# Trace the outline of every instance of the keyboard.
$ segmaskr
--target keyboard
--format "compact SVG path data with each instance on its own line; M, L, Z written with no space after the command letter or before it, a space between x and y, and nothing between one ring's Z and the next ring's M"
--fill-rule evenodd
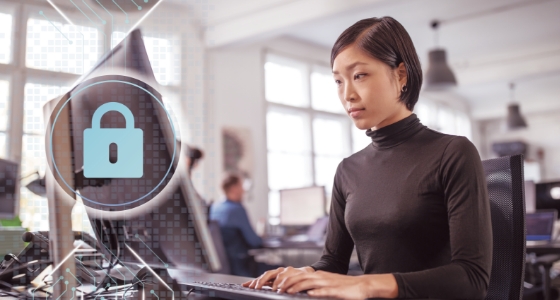
M194 282L186 284L189 289L193 289L192 293L203 294L208 296L234 300L246 300L269 299L287 300L296 299L318 299L310 296L303 292L292 294L286 294L284 293L280 294L268 287L264 287L260 290L257 290L244 287L239 284L222 283L202 282Z

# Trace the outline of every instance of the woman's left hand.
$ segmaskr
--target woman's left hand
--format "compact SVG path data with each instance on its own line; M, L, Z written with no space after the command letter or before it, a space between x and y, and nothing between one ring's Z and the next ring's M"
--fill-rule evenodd
M338 274L321 271L310 273L304 273L289 277L278 284L279 292L285 292L291 294L303 291L307 291L308 295L316 297L326 297L344 299L363 299L375 297L394 298L398 297L398 290L396 280L392 274L352 276Z

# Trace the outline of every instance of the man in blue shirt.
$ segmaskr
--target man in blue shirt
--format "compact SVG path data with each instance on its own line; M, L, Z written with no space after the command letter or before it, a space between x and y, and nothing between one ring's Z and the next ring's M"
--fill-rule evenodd
M252 277L256 275L252 267L256 264L248 253L248 249L258 248L262 246L262 240L255 232L251 226L245 209L241 203L243 197L244 191L241 179L238 175L231 174L226 177L222 183L222 188L227 199L223 202L212 205L210 211L210 219L219 223L223 241L233 275Z

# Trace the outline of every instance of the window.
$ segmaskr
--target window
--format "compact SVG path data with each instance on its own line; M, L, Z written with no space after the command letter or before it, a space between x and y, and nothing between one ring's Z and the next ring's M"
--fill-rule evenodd
M341 104L337 94L337 90L336 86L333 82L333 78L328 68L317 68L314 72L311 73L311 85L312 105L313 109L343 114L345 113L344 107Z
M43 116L43 105L48 101L66 92L67 87L27 83L25 87L24 116L24 133L22 139L22 148L21 171L22 176L32 180L36 178L33 173L44 176L47 167L46 163L45 140L45 132ZM33 194L22 184L20 191L20 206L27 208L21 212L22 219L29 221L28 226L34 228L48 228L48 204L46 198Z
M6 141L9 117L9 82L4 80L0 80L0 158L6 158L6 145L7 147Z
M71 84L95 65L104 51L110 49L109 42L117 43L135 22L130 22L127 28L116 28L121 34L120 38L117 32L111 37L103 30L109 26L103 26L95 19L89 21L80 13L68 12L69 18L75 22L85 22L70 26L45 0L32 4L27 1L4 1L0 7L0 157L14 160L21 159L21 176L26 178L21 181L20 200L20 216L24 227L32 231L49 229L47 200L30 192L25 185L39 176L44 176L47 167L45 153L43 109L44 103L66 92ZM171 113L174 124L178 129L177 120L181 120L180 107L180 91L179 87L181 68L179 52L180 46L180 35L173 33L172 39L160 30L145 38L148 55L152 63L158 81L163 85L169 85L162 88L166 107L175 108L176 114ZM83 207L79 200L74 207L72 215L74 230L86 230L90 226ZM21 153L13 153L6 149L21 149ZM20 32L19 36L14 36L12 32ZM24 126L10 126L14 124Z
M178 85L181 79L180 64L180 47L177 47L178 39L172 38L161 38L148 35L144 35L143 39L145 46L156 80L162 85ZM113 33L112 44L113 47L125 38L125 33L120 31L116 31Z
M268 109L266 119L267 133L269 202L269 214L272 222L277 222L280 211L279 190L317 185L326 187L326 194L330 197L335 172L340 161L351 154L354 139L352 122L346 115L337 95L336 87L329 68L311 63L292 59L268 53L265 65L265 97L268 103Z
M0 63L8 64L11 60L12 32L12 16L4 13L0 13Z
M99 33L96 28L80 26L75 26L54 22L50 23L46 20L29 18L27 28L27 42L26 65L32 68L77 74L83 74L84 70L88 70L94 66L102 52Z
M471 121L467 114L459 110L425 100L426 99L421 99L416 105L414 110L423 124L435 130L448 134L464 136L470 139L472 139Z

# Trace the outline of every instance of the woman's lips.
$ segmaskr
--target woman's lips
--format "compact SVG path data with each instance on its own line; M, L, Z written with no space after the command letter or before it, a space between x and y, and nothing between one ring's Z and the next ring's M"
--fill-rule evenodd
M364 113L365 109L353 109L355 108L348 110L349 114L352 118L357 118L361 117Z

